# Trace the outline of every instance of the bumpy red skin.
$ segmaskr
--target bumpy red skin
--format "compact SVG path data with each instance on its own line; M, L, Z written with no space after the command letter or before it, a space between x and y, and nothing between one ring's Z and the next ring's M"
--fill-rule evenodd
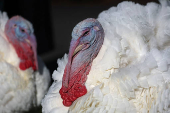
M69 82L69 85L67 89L66 87L62 85L62 89L61 87L60 92L61 97L63 100L63 105L67 106L67 107L72 105L73 102L78 98L86 94L87 92L87 88L86 90L85 84L87 77L86 75L88 75L90 70L91 66L87 66L87 64L85 64L80 68L78 68L82 70L73 76ZM65 76L67 69L66 67L64 74ZM79 71L78 69L77 71Z
M25 49L21 48L19 44L16 43L12 45L14 46L14 47L19 58L20 58L20 62L19 67L21 70L25 70L31 67L33 67L31 68L35 71L36 69L37 71L36 60L34 57L34 51L33 51L31 46L27 44L22 45L26 47L23 47L28 49L24 50Z

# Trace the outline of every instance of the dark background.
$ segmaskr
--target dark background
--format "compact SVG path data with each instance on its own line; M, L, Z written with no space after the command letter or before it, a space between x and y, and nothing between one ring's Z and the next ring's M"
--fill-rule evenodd
M36 36L37 40L38 48L37 47L39 56L43 59L46 65L49 69L51 73L56 69L57 69L57 59L62 57L65 53L68 53L70 40L71 40L71 33L74 26L79 22L87 18L97 18L98 14L104 10L106 10L109 8L118 4L124 0L0 0L0 10L2 11L6 11L8 14L9 18L15 15L20 15L28 20L33 24L34 28L34 32ZM144 5L149 2L159 2L156 0L132 0L133 2L142 4ZM34 110L29 113L39 113L41 112L41 108L37 111Z

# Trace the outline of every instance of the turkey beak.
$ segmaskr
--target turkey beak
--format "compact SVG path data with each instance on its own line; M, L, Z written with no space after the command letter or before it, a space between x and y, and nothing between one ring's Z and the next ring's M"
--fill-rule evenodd
M30 40L26 39L25 40L30 46L31 44Z
M84 45L85 44L80 44L82 45L77 46L72 56L73 57L80 51L83 49Z

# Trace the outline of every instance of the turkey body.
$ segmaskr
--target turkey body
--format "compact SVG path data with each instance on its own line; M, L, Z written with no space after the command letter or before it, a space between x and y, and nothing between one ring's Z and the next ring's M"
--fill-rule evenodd
M48 70L45 66L40 58L38 58L38 62L39 68L36 72L31 68L29 68L25 70L21 70L19 67L20 58L18 56L14 48L9 42L6 37L5 32L5 26L8 20L7 14L5 12L1 13L0 11L0 112L3 113L18 113L22 112L27 111L33 107L39 106L41 102L41 101L45 94L49 86L50 80L50 74Z
M54 71L53 76L54 81L42 103L44 113L55 113L59 112L66 113L66 112L73 113L139 113L166 113L170 112L170 71L169 67L170 61L169 59L170 55L170 8L166 1L161 1L161 5L154 3L149 3L145 6L131 2L124 2L120 3L117 7L112 7L108 10L100 13L97 19L103 27L105 33L104 42L100 51L96 58L93 61L91 69L87 76L86 87L88 93L74 101L72 105L68 107L63 106L61 97L59 91L62 85L62 78L67 61L67 54L62 59L58 60L58 66L57 71Z

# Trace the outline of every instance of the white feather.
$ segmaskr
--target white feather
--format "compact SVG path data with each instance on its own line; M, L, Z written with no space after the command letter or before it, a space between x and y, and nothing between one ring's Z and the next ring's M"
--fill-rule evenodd
M68 57L66 53L62 59L58 59L57 64L58 62L58 66L57 71L54 71L52 77L54 81L49 90L47 94L43 100L42 103L43 109L42 107L42 112L49 113L62 112L60 113L65 112L69 111L68 110L68 107L64 107L63 103L62 105L62 100L60 96L59 91L61 89L62 83L62 78L61 74L62 76L64 72L64 69L68 61Z

